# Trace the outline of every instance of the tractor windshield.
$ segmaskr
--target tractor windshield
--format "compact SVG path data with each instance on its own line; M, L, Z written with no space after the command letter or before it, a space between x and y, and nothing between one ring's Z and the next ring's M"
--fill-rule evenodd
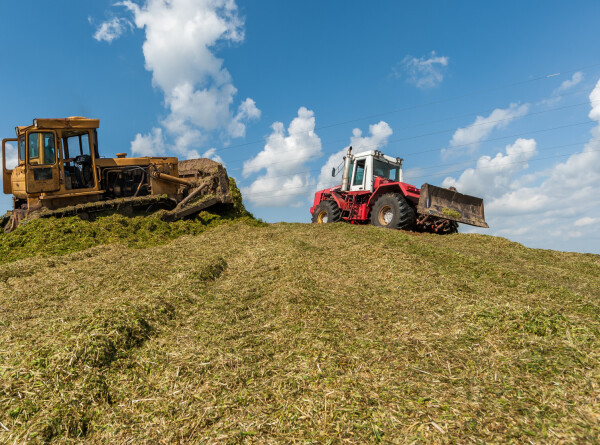
M392 181L399 181L399 166L391 164L374 159L373 164L373 172L374 176L376 176L391 180Z

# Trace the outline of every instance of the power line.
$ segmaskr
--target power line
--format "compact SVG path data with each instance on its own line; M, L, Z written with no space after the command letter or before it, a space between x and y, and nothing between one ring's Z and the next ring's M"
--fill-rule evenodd
M561 129L583 125L588 124L596 124L595 121L588 120L556 127L551 127L544 129L530 131L493 138L489 138L478 141L476 143L491 142L499 140L528 135L541 133ZM403 153L401 154L405 157L407 156L424 154L439 151L441 147L437 147L429 149L421 150L413 152ZM269 164L272 165L296 161L307 160L304 156L298 158L294 158L283 161L273 162ZM452 148L461 148L473 145L475 141L467 143L453 146ZM362 146L361 149L375 148L379 148L380 144L372 144L374 145ZM235 168L228 168L229 171L244 169L241 167L237 167ZM398 141L390 141L394 143ZM326 152L323 154L327 154L330 152Z
M506 163L502 165L512 165L531 162L544 160L570 156L577 155L594 152L600 152L600 150L586 150L588 151L573 152L567 153L544 157L531 158L527 160L523 160ZM460 170L448 171L444 170L433 174L415 176L414 178L434 177L444 175L455 173L461 173L466 170ZM484 166L480 167L476 167L470 168L470 170L477 171L481 170L497 168L497 166Z
M575 69L544 75L495 87L473 90L469 92L447 98L406 107L375 114L329 124L316 127L311 130L305 130L288 134L289 136L299 134L340 126L346 124L379 117L406 111L411 111L417 109L449 102L474 95L492 91L496 91L543 80L565 74L569 74L600 65L600 63L595 63ZM216 149L217 151L221 151L227 149L237 148L264 142L264 139L246 142Z
M462 165L467 165L473 162L479 161L483 156L479 156L478 158L474 158L467 160L455 163L449 164L438 164L433 166L427 167L422 167L424 168L419 167L420 170L429 170L437 168L446 166L446 167ZM587 140L574 143L558 145L556 146L547 147L536 149L538 152L561 148L574 146L584 144L591 141L600 141L600 138L587 139Z
M592 104L600 101L600 100L592 101L588 101L575 104L572 104L524 114L517 117L526 117L543 114L550 112L559 111L580 106ZM456 131L456 128L446 130L442 130L408 137L389 140L387 143L392 142L399 142L440 134ZM497 119L497 120L471 124L461 128L470 128L482 125L488 125L505 121L509 122L516 117L508 117L510 118ZM380 144L372 144L370 145L365 145L361 146L361 149L375 148L379 148ZM472 144L485 141L484 139L480 141L473 141L465 145L472 145ZM238 158L233 160L233 162L240 161L246 161L247 159ZM324 154L333 153L333 151L324 151ZM243 167L233 168L233 170L238 170ZM462 145L454 145L453 148L459 147ZM446 121L452 118L441 120L442 121ZM404 127L407 128L415 128L413 127Z
M575 152L557 155L541 158L532 158L528 160L524 161L517 161L509 163L503 165L509 165L523 163L533 162L550 159L570 156L596 152L600 152L600 150L586 150L588 151ZM278 196L277 194L271 191L272 192L254 193L247 193L243 195L243 197L254 196ZM305 195L310 191L306 189L305 191L296 193L286 193L286 196L290 196ZM302 185L304 186L289 187L284 190L290 190L302 188L308 188L307 185ZM488 167L476 167L471 170L481 170L495 167L490 166ZM461 172L464 170L458 170L453 173ZM454 172L448 172L443 174L449 174ZM433 175L426 175L429 176L435 176Z
M479 160L482 156L455 163L445 163L423 168L418 168L421 170L429 170L441 167L449 167L463 165L468 165ZM569 147L584 144L591 141L600 141L600 138L587 139L587 140L574 143L558 145L536 149L538 152ZM280 178L291 178L295 176L313 173L320 172L322 168L313 169L302 171L298 171L281 175L268 176L269 179ZM436 172L426 175L417 176L417 177L436 176L442 174L445 170ZM510 157L508 154L506 157Z
M551 127L544 129L537 130L514 134L506 136L485 139L478 142L487 142L494 141L527 135L541 133L561 129L583 125L590 124L596 125L598 123L593 121L588 120L556 127ZM439 150L439 146L438 148L419 151L405 154L405 156L410 155L427 153ZM452 148L461 148L471 146L475 143L474 142L467 143L453 146Z

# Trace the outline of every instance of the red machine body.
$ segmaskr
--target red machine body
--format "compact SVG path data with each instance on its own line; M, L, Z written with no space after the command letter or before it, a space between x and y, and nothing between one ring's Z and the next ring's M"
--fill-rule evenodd
M351 146L345 159L341 185L316 192L313 205L310 209L313 223L323 223L345 221L354 224L370 223L377 226L391 228L424 231L445 234L457 232L459 222L481 227L489 227L484 219L483 202L481 198L460 194L454 189L445 189L424 183L420 188L403 182L402 173L402 159L387 156L377 150L364 152L352 155ZM336 175L335 168L331 175Z
M387 193L400 193L410 202L416 207L420 197L420 189L412 185L402 182L396 182L380 177L376 177L374 181L374 191L341 191L341 185L316 192L313 205L310 209L311 214L313 214L317 206L323 201L331 199L335 200L341 211L341 219L351 223L368 223L371 209L377 198Z

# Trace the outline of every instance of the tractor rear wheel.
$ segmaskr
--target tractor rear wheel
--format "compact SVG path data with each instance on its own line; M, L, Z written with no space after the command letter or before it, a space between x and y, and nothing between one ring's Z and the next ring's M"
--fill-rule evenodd
M320 203L316 208L312 216L312 222L321 224L322 223L332 223L337 222L341 220L341 212L336 202L332 200L328 200Z
M377 199L371 211L371 215L370 219L372 224L376 226L396 229L411 230L415 227L416 214L414 209L400 193L389 193L383 195Z

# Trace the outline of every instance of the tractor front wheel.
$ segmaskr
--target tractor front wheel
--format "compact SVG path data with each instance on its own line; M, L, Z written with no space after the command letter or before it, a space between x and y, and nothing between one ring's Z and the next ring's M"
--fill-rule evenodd
M371 223L376 226L396 229L411 230L415 227L416 214L414 209L400 193L387 193L378 198L373 207L371 213Z
M312 222L321 224L322 223L330 223L337 222L341 220L341 212L336 202L331 200L327 200L320 203L316 208L312 216Z

